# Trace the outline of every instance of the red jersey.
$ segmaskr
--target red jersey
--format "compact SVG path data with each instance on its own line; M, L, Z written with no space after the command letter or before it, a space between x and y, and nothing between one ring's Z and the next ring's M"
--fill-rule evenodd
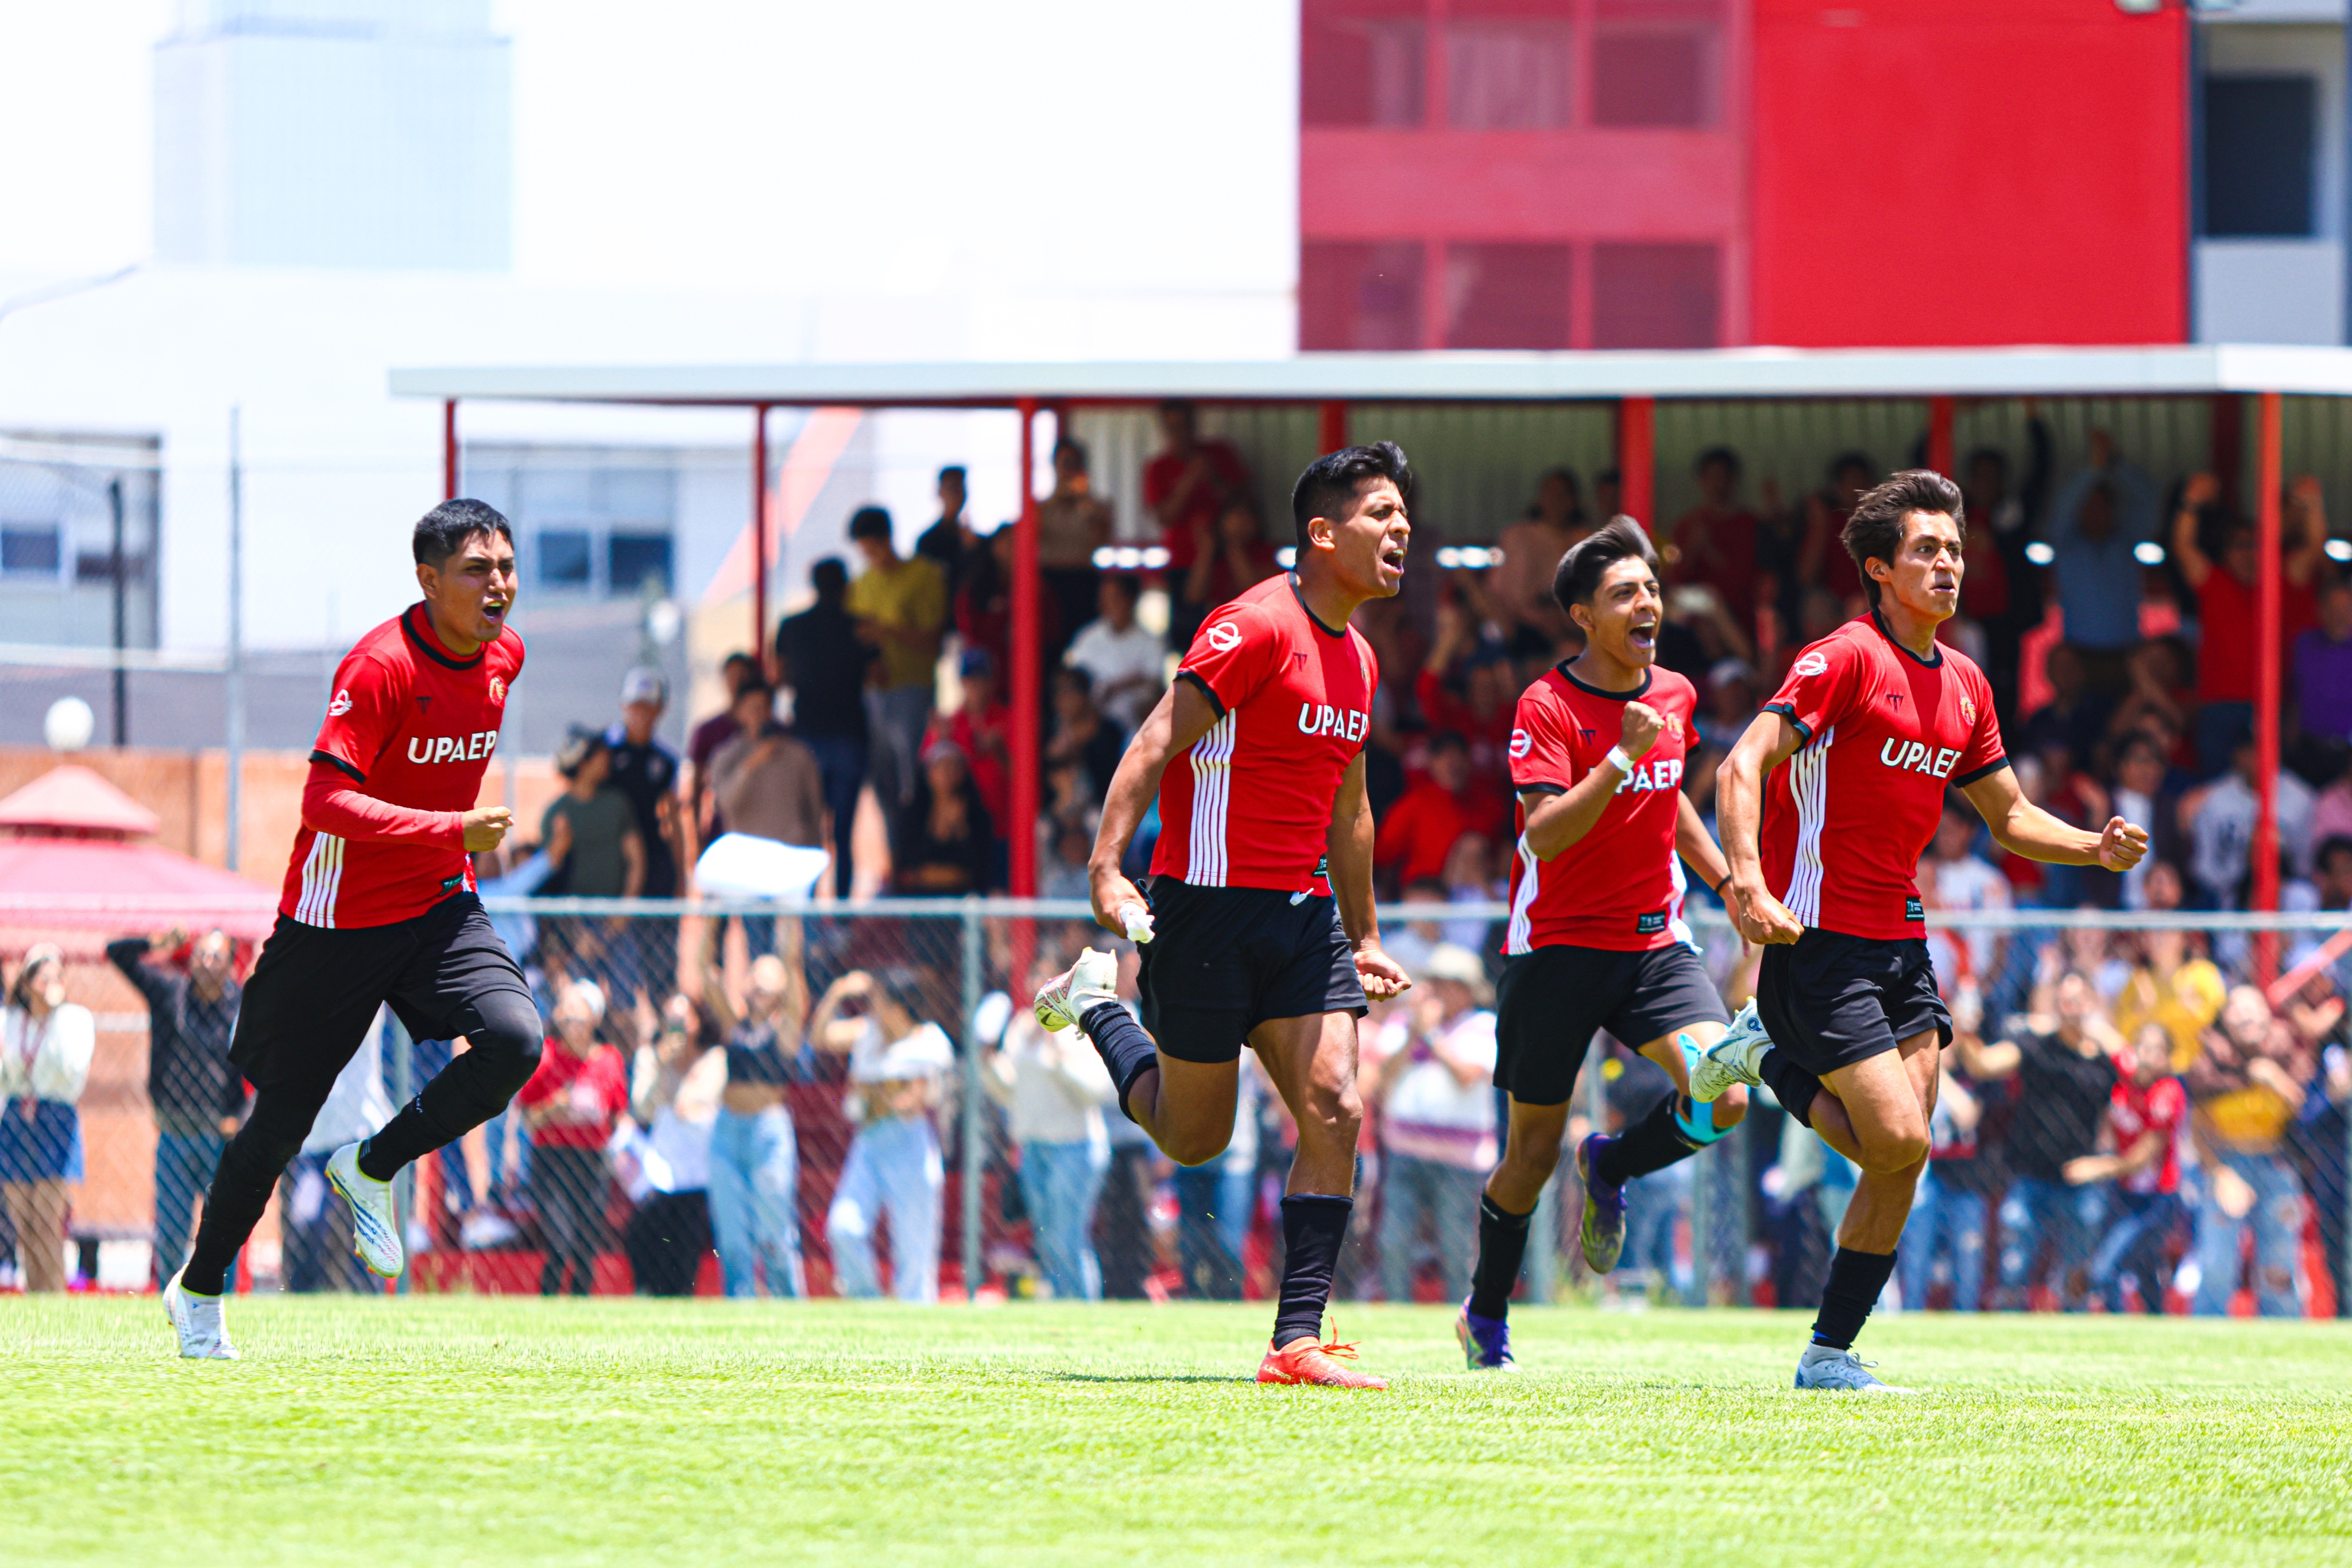
M1874 613L1847 623L1800 653L1776 696L1764 708L1787 717L1803 737L1799 751L1767 781L1760 848L1767 885L1804 925L1869 939L1897 940L1924 936L1924 911L1913 875L1939 821L1947 789L1970 783L2006 765L1990 685L1975 663L1941 643L1927 661L1894 643Z
M1661 713L1665 725L1584 837L1549 861L1538 859L1524 839L1526 808L1520 807L1504 952L1516 955L1555 944L1614 951L1643 951L1695 939L1681 917L1685 884L1675 842L1685 757L1694 731L1696 688L1683 674L1654 666L1638 690L1605 692L1578 680L1562 664L1544 674L1519 698L1509 749L1515 791L1564 792L1601 765L1619 741L1626 702L1637 698Z
M2117 1178L2121 1190L2140 1195L2176 1193L2179 1186L2178 1134L2189 1110L2186 1092L2180 1080L2168 1075L2144 1087L2124 1075L2113 1090L2107 1113L2117 1155L2127 1154L2142 1136L2153 1131L2163 1137L2163 1151L2154 1164Z
M2201 628L2199 656L2198 697L2206 702L2253 702L2257 696L2258 607L2256 590L2241 582L2226 570L2216 565L2198 591ZM2316 622L2315 598L2311 589L2284 580L2281 583L2282 662L2291 669L2293 643L2302 631Z
M310 761L330 764L354 781L359 793L395 807L446 815L429 834L390 840L347 838L301 824L280 895L280 913L305 925L329 928L378 926L417 916L455 892L475 887L470 860L463 847L462 814L474 807L502 723L507 690L525 661L523 643L510 627L464 661L453 657L436 642L421 602L364 635L341 663Z
M618 1050L609 1044L594 1043L586 1057L573 1056L560 1039L548 1039L536 1071L515 1098L515 1103L528 1110L563 1097L580 1120L551 1121L530 1130L530 1138L534 1146L596 1149L604 1146L619 1116L628 1110L627 1072Z
M1162 775L1158 799L1161 827L1150 869L1198 886L1233 886L1328 894L1323 864L1337 792L1344 771L1363 749L1378 670L1370 645L1353 627L1326 628L1307 610L1287 573L1255 586L1206 617L1178 671L1205 687L1220 716L1217 723Z

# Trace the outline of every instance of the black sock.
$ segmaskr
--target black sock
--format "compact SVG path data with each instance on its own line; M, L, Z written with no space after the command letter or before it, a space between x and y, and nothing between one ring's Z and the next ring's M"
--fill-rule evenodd
M1895 1269L1895 1253L1879 1254L1857 1251L1842 1246L1834 1253L1812 1333L1813 1343L1849 1350Z
M1156 1068L1157 1048L1149 1034L1121 1003L1108 1002L1099 1004L1082 1019L1079 1025L1102 1058L1116 1086L1122 1113L1127 1113L1127 1093L1144 1072Z
M1349 1226L1353 1205L1348 1197L1299 1194L1284 1197L1281 1212L1286 1249L1283 1278L1273 1340L1276 1349L1306 1335L1320 1340L1337 1260Z
M376 1134L362 1142L356 1162L361 1172L373 1180L387 1182L404 1166L450 1142L427 1120L420 1097L415 1098Z
M1811 1107L1821 1088L1819 1078L1803 1071L1776 1046L1768 1049L1759 1064L1759 1073L1787 1113L1807 1126L1811 1126Z
M1616 1186L1664 1167L1696 1152L1696 1147L1677 1126L1675 1116L1680 1096L1672 1092L1658 1102L1648 1113L1603 1147L1592 1162L1595 1178Z
M1498 1206L1490 1195L1482 1194L1479 1207L1478 1251L1467 1308L1473 1315L1499 1320L1507 1314L1508 1301L1519 1278L1532 1215L1513 1214Z

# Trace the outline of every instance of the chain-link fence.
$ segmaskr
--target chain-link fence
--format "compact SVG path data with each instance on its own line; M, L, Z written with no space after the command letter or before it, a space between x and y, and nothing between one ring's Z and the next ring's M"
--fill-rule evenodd
M1035 1028L1027 996L1085 944L1117 946L1070 903L907 901L829 907L491 900L492 913L537 990L550 1037L539 1074L506 1113L404 1176L411 1291L1261 1298L1280 1272L1277 1205L1294 1137L1277 1096L1248 1065L1232 1146L1204 1167L1173 1167L1119 1114L1090 1048ZM2340 1314L2346 1310L2351 938L2341 917L2025 912L1955 917L1931 935L1959 1033L1944 1059L1931 1164L1903 1243L1895 1289L1905 1307ZM235 993L210 984L201 917L180 911L182 933L107 946L86 910L54 933L27 910L0 913L0 948L13 979L36 938L57 937L69 1004L89 1009L95 1045L81 1076L12 1057L0 1142L0 1282L143 1290L178 1260L241 1090L220 1061ZM1854 1170L1763 1094L1730 1136L1633 1186L1624 1260L1606 1281L1587 1275L1577 1252L1572 1160L1545 1195L1524 1289L1533 1300L1640 1293L1655 1301L1808 1305L1817 1300ZM1465 1291L1478 1191L1502 1108L1477 1084L1446 1101L1464 1134L1452 1156L1396 1135L1428 1046L1485 1004L1483 987L1428 985L1371 1015L1361 1033L1369 1115L1340 1298L1451 1301ZM464 1044L408 1038L388 1015L341 1082L238 1270L247 1288L368 1290L322 1174L326 1155L378 1124ZM1579 1084L1567 1139L1636 1121L1670 1085L1659 1068L1605 1038ZM1390 948L1413 968L1446 942L1492 956L1501 906L1417 904L1384 912ZM1716 914L1694 923L1728 1000L1745 998L1753 959ZM125 909L121 936L163 923Z

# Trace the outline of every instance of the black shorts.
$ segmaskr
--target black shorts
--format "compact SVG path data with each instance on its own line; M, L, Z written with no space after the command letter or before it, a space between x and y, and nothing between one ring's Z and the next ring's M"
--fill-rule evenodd
M1247 1034L1265 1019L1347 1012L1361 1017L1369 1004L1333 898L1254 888L1196 887L1168 875L1156 875L1144 890L1153 915L1154 939L1139 947L1141 1019L1161 1051L1181 1061L1218 1064L1237 1060Z
M1809 927L1794 945L1769 945L1763 950L1757 998L1759 1018L1776 1046L1806 1071L1822 1079L1834 1070L1896 1049L1897 1043L1932 1028L1938 1031L1940 1046L1951 1041L1951 1020L1940 995L1925 938L1869 939Z
M1497 1064L1494 1082L1521 1103L1547 1106L1567 1103L1594 1033L1604 1029L1620 1042L1636 1048L1703 1020L1728 1024L1729 1016L1695 947L1678 942L1645 951L1628 952L1550 945L1507 958L1497 989Z
M493 991L513 991L530 1003L530 987L473 894L457 894L410 920L373 927L320 928L280 915L244 989L229 1059L258 1092L278 1089L322 1096L362 1042L380 1006L389 1005L415 1040L445 1040L471 1033L484 1023L478 1004Z

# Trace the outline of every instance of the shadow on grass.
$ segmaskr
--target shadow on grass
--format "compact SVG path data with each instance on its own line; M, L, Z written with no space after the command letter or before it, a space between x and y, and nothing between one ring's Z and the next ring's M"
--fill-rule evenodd
M1234 1375L1178 1374L1099 1374L1067 1371L1053 1371L1042 1375L1046 1380L1094 1384L1204 1384L1213 1385L1255 1384L1253 1377Z

